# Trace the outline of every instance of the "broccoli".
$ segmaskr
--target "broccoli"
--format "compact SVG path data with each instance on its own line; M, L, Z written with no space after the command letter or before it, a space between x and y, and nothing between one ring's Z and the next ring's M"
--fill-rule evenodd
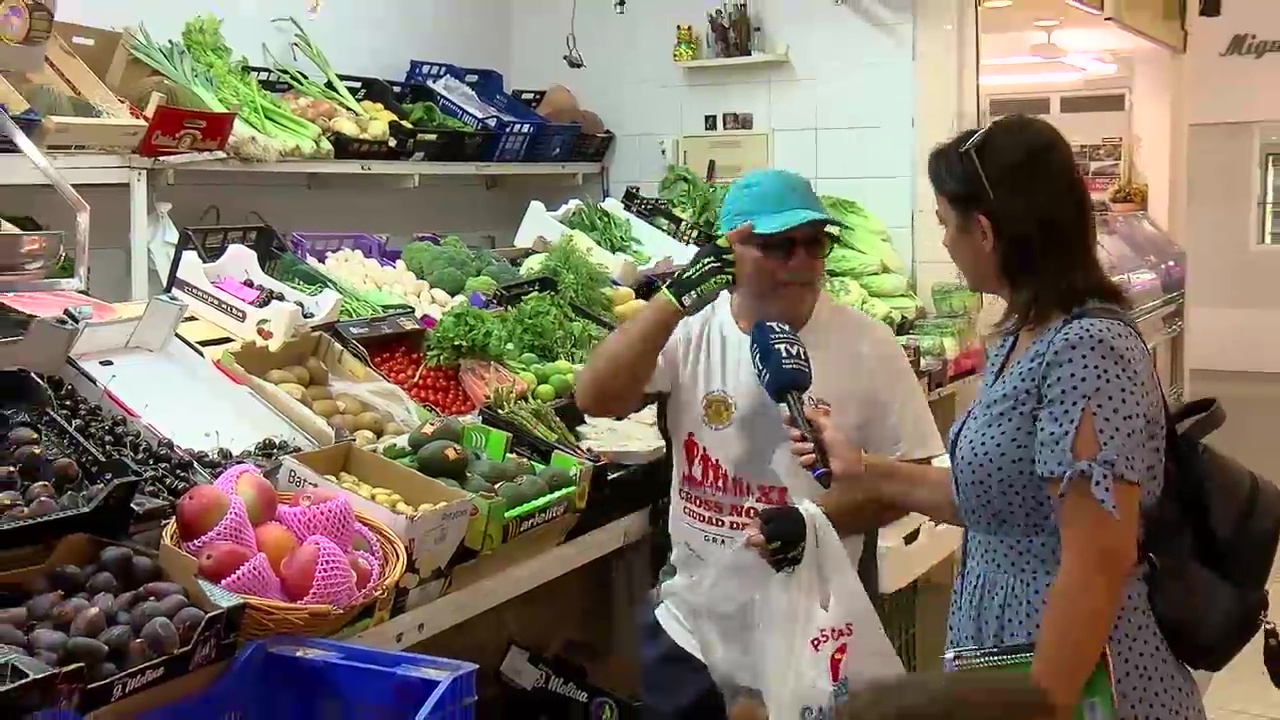
M520 272L510 264L504 261L501 261L487 267L481 274L485 277L490 278L496 282L496 284L501 285L516 281L520 279Z
M424 278L431 287L440 289L452 296L460 294L466 284L467 279L463 272L454 267L441 267L433 272L429 277Z
M409 244L402 251L401 257L410 271L417 277L427 281L433 286L437 285L429 279L441 269L455 269L465 277L475 274L472 271L475 260L470 251L455 240L451 242L447 237L440 245L420 241Z
M497 288L498 282L491 277L482 275L467 280L463 289L463 293L479 292L483 294L492 294Z

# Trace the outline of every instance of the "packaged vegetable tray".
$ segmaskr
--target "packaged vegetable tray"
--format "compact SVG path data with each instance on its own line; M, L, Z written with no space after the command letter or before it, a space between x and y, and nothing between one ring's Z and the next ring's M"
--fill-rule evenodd
M438 94L434 89L424 84L413 84L404 82L386 81L395 94L396 99L409 113L408 121L414 125L414 138L410 160L433 162L481 162L485 157L485 152L495 140L497 133L473 128L444 114L440 109Z

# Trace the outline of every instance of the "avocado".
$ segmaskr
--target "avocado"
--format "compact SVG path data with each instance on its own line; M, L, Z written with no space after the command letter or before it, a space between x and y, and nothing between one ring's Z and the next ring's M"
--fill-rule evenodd
M468 455L472 463L479 461L488 461L488 456L483 448L466 448Z
M552 492L554 491L573 486L576 480L572 472L564 468L546 466L538 473L537 477L546 482Z
M461 443L464 431L464 427L463 423L455 418L449 417L440 422L429 432L429 437L431 441L435 441L446 440L455 443Z
M397 460L413 455L413 450L395 443L389 443L382 448L382 454L386 459Z
M434 440L418 451L416 458L417 468L424 474L438 478L448 478L460 481L465 479L469 462L465 449L455 442L447 440Z
M493 494L497 491L492 484L475 474L469 472L463 485L463 489L471 493L480 493Z
M506 501L507 509L510 510L520 506L527 502L527 496L525 490L518 483L512 482L506 482L497 487L497 494Z
M506 461L517 471L517 475L531 475L535 473L535 469L532 464L528 459L513 454L509 454Z
M487 473L478 473L494 484L512 481L521 474L520 468L507 461L495 462L489 461L486 467Z
M495 463L483 458L477 459L473 458L469 463L468 470L469 474L474 474L487 481L496 483L497 481L491 477Z
M547 481L533 476L525 476L520 485L529 498L530 501L535 500L549 493L551 489Z
M417 427L407 435L407 442L409 449L412 453L416 453L428 444L431 440L430 434L433 426L436 420L428 420Z

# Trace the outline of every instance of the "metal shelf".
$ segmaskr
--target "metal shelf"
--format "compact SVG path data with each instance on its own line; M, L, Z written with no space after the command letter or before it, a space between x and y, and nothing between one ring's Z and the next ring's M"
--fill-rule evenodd
M51 153L46 156L54 168L63 175L70 184L79 186L86 185L127 185L129 178L129 156L94 153ZM50 181L22 153L0 154L0 186L50 185Z

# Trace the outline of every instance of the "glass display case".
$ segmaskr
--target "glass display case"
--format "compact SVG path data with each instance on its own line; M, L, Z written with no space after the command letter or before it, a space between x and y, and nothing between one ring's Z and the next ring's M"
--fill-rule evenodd
M1186 254L1167 234L1154 224L1145 212L1101 213L1096 216L1098 251L1103 266L1129 296L1134 320L1142 331L1155 359L1157 373L1172 402L1181 400L1183 377L1183 326Z

